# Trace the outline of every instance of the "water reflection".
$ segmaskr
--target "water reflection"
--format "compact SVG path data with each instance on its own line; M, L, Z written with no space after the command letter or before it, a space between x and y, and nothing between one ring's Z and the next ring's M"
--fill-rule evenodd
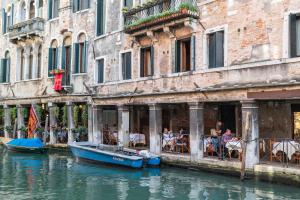
M168 168L156 169L133 170L108 166L101 166L88 163L77 162L70 155L62 154L34 155L11 153L6 152L0 148L0 199L62 199L66 200L81 199L118 199L123 200L130 199L148 199L152 200L163 199L241 199L249 200L256 199L299 199L300 192L298 188L289 187L252 181L241 183L238 179L179 169Z

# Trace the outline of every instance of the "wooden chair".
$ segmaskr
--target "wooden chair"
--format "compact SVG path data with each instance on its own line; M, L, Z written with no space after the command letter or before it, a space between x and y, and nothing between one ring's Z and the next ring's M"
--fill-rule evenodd
M273 159L273 157L276 161L277 159L276 153L274 156L273 151L273 146L275 142L275 139L270 139L269 146L269 151L270 151L269 153L270 155L269 154L270 158L269 158L272 163Z

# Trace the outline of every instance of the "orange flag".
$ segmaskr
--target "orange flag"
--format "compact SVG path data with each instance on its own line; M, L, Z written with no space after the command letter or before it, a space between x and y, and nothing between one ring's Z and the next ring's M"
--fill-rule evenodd
M33 106L31 106L29 118L28 127L28 138L34 138L34 132L37 127L38 121L38 120L35 110Z

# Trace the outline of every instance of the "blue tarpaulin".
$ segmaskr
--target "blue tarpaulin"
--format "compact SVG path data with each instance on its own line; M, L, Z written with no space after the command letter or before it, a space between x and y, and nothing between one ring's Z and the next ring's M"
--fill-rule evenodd
M38 148L43 148L44 146L44 145L40 139L14 139L7 143L9 145L11 145L19 147Z

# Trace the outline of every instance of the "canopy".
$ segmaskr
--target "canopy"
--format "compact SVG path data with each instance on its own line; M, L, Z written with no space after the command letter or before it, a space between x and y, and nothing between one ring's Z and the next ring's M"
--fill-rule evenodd
M44 146L44 145L40 139L14 139L7 143L9 145L21 147L36 148L43 148Z

